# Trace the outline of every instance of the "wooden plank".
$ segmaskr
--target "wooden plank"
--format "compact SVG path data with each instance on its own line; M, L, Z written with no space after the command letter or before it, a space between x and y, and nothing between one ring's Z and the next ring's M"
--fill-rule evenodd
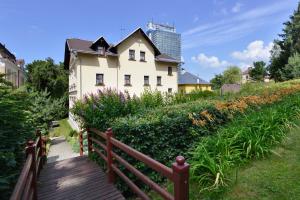
M41 175L39 180L40 184L38 184L38 199L48 200L73 199L114 199L123 200L125 199L120 192L116 189L114 185L108 183L106 175L97 164L89 160L84 156L80 156L82 157L73 158L48 164L45 167L41 172Z

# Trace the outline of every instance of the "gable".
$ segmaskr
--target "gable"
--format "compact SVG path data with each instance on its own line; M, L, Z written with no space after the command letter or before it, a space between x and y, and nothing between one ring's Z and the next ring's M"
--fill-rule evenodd
M141 34L137 33L136 33L134 34L133 34L116 47L118 54L120 55L124 53L127 57L129 50L131 50L131 49L136 51L136 55L139 54L140 51L142 51L146 52L146 55L152 55L154 59L155 53L155 51L152 46Z
M114 49L118 49L118 47L131 38L138 35L138 34L142 37L143 37L146 42L151 46L155 55L156 56L161 54L159 50L150 39L141 28L139 28L137 29L122 40L115 45L114 48Z

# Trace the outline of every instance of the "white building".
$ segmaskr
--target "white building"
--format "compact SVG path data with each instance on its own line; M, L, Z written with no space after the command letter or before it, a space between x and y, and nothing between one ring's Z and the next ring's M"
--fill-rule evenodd
M0 74L5 74L5 79L10 82L11 82L14 87L17 88L18 88L24 84L25 80L24 62L25 61L21 59L17 61L15 55L10 52L4 45L0 43Z
M144 32L141 28L138 28L124 39L114 45L107 42L103 36L94 41L90 41L78 39L67 39L65 47L65 66L69 68L70 73L69 78L69 106L73 107L73 101L79 99L83 98L85 94L96 93L99 89L110 88L120 91L128 91L130 95L135 95L139 96L146 89L157 90L163 92L177 92L178 88L178 61L171 57L161 53Z

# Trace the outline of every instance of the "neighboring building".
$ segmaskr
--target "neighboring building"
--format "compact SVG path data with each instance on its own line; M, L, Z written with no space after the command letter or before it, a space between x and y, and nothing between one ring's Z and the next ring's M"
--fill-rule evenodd
M178 87L178 91L182 93L189 93L193 91L193 90L197 90L206 91L206 90L211 91L211 84L207 82L199 77L195 75L185 71L183 68L182 71L179 76Z
M171 57L161 53L155 45L151 41L141 28L139 28L115 45L109 44L103 36L95 41L90 41L78 39L67 39L65 46L65 58L64 62L65 66L69 68L69 104L72 108L74 100L83 98L85 94L96 93L99 89L110 88L120 91L128 91L130 95L139 95L147 89L156 90L163 92L177 92L178 88L178 82L177 67L179 62Z
M224 84L221 88L221 95L223 95L227 93L236 93L240 91L241 89L241 85L239 84Z
M249 68L248 68L244 71L242 73L242 82L243 84L249 82L251 80L250 73L249 75L251 68L250 66Z
M242 72L242 84L253 81L255 81L251 78L250 74L250 70L251 72L252 67L247 68L245 71ZM265 75L264 78L264 82L266 83L270 82L270 77L269 75Z
M181 61L181 35L177 33L176 34L176 30L174 26L159 24L151 22L149 22L147 26L148 30L147 29L147 34L152 41L155 45L160 51L161 52L176 59L176 60Z
M25 80L24 62L25 61L21 59L19 60L16 59L15 55L10 52L4 45L0 43L0 73L5 74L5 79L13 84L14 87L18 88L24 84Z

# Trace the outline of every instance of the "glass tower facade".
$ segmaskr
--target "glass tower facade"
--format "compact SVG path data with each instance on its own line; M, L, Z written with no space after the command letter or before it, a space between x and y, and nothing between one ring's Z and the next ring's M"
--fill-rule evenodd
M173 26L158 24L156 24L152 22L149 22L147 26L148 30L147 31L147 35L161 52L176 59L176 60L181 61L181 35L177 33L175 27Z

